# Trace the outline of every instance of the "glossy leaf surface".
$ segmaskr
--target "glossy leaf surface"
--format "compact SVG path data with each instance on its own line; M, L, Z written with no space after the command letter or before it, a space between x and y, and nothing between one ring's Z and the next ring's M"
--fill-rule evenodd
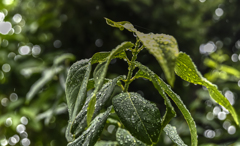
M124 77L120 76L119 77L112 80L110 80L106 83L103 86L100 90L96 95L96 100L95 109L93 114L93 118L97 116L102 108L103 108L111 96L114 89L116 85L118 80ZM73 124L72 127L71 132L75 135L77 136L81 134L87 126L87 110L89 106L90 99L92 98L92 95L88 95L90 96L87 98L85 103L81 111L80 111L73 122L77 124Z
M161 125L161 118L160 113L156 105L144 99L140 94L131 92L130 93L126 92L125 93L121 93L115 96L112 101L115 111L126 128L130 131L132 135L144 142L148 144L156 143L158 141L158 137L160 133Z
M181 52L178 57L177 60L177 64L175 67L175 71L178 76L187 81L192 83L206 86L212 99L213 99L219 104L227 109L231 114L237 125L239 125L238 117L235 111L235 110L230 103L227 98L224 97L217 88L218 87L207 80L200 74L195 65L192 61L190 57L186 54Z
M120 128L119 127L116 133L116 138L118 142L119 145L122 146L148 146L136 138L131 135L130 132L124 129Z
M197 138L197 134L196 125L190 113L182 101L180 97L180 96L173 92L170 86L165 83L162 79L158 77L158 79L157 77L158 82L164 91L164 92L168 94L168 95L174 102L177 106L179 108L188 124L190 130L191 136L191 140L192 146L197 146L198 142ZM147 67L144 66L138 62L136 62L136 64L140 69L145 70ZM141 77L145 77L147 75L145 75Z
M177 127L172 126L169 124L167 124L164 129L164 131L173 142L179 146L187 146L182 140L178 134L176 128Z
M86 145L93 146L96 142L102 131L105 125L107 119L109 115L112 108L112 106L110 106L105 112L100 114L92 121L90 126L82 133L82 135L77 138L72 142L69 143L68 146L81 146Z

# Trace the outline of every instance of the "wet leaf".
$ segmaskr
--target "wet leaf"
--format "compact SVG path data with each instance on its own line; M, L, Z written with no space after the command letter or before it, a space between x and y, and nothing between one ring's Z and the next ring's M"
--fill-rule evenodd
M168 95L174 102L177 106L179 108L188 124L190 130L191 136L191 140L192 146L197 146L198 141L197 138L197 134L196 125L190 113L182 101L180 97L180 96L173 92L170 86L165 83L162 79L158 77L157 79L160 86L161 86L165 93L169 94ZM136 64L140 69L145 70L150 70L148 69L138 62L136 62ZM146 76L145 74L144 76Z
M100 111L105 105L109 100L117 83L117 82L119 79L123 79L123 76L118 76L120 77L115 78L112 80L110 80L106 83L103 86L100 90L96 95L96 100L95 109L92 117L94 118L98 115ZM89 103L91 99L93 96L91 95L89 95L82 109L78 114L73 122L75 124L72 124L71 133L73 133L76 137L80 135L84 130L87 126L87 110L89 106Z
M94 103L95 98L96 94L102 86L103 83L106 76L107 71L108 67L108 66L113 58L120 53L124 52L126 49L131 48L135 45L134 44L130 42L123 42L110 52L111 53L107 56L106 61L99 64L98 65L95 69L93 74L94 78L95 85L94 83L95 88L92 95L91 100L92 98L93 102L90 102L89 107L90 107L88 111L88 125L91 120L93 116L91 111L94 111L95 106L93 105ZM101 60L102 60L101 56L100 59ZM96 58L95 60L97 60Z
M53 67L45 70L43 73L42 77L33 84L30 89L26 96L26 103L29 103L32 99L40 90L45 84L52 80L53 77L57 74L63 71L65 69L61 66L57 67Z
M109 115L112 108L112 106L110 106L105 112L100 114L95 118L94 119L91 123L89 127L82 133L82 135L77 138L72 142L68 143L68 145L66 146L83 146L88 145L93 146L96 142L101 134L104 127L107 119Z
M182 140L178 134L176 128L177 127L172 126L169 124L167 124L164 129L164 131L173 142L179 146L187 146Z
M131 135L130 132L124 129L120 128L119 127L116 133L116 138L118 142L119 145L122 146L148 146L136 138Z
M142 33L137 31L136 34L139 39L150 53L154 56L161 66L163 70L167 80L170 85L172 86L174 85L175 77L174 68L177 56L178 56L179 52L177 43L174 37L170 36L171 35L159 34L152 34L154 33L146 34Z
M126 29L131 32L135 33L136 35L149 52L154 56L161 66L163 70L167 80L170 85L173 86L174 84L175 79L174 68L176 60L177 57L179 53L178 46L176 40L173 36L162 34L152 34L154 33L145 34L138 31L134 27L130 22L125 21L119 22L115 22L107 18L105 18L108 25L119 28L121 30Z
M131 32L136 32L137 31L131 23L127 21L115 22L107 18L104 19L106 19L106 23L111 26L113 27L117 27L118 28L122 31L122 30L126 29Z
M137 62L134 63L139 67L140 70L136 73L135 77L138 78L140 77L145 78L151 81L156 89L157 89L159 93L164 99L164 103L166 106L166 111L163 117L162 121L162 125L161 130L169 123L172 118L176 116L176 113L173 106L172 105L169 99L165 93L161 86L161 81L157 75L148 68L145 66Z
M213 84L203 77L197 69L195 65L192 61L190 57L186 54L181 52L178 57L177 60L176 67L175 65L175 70L176 74L186 81L196 84L203 85L207 88L212 99L213 99L219 104L227 109L231 114L237 125L239 125L238 117L235 111L235 110L230 103L227 98L224 97L217 88L217 86Z
M69 120L68 127L66 133L66 137L68 141L71 141L72 139L70 129L71 131L72 122L75 118L78 113L82 108L86 99L87 85L91 70L91 66L90 61L89 59L85 59L77 62L72 65L69 70L66 82L66 96L68 107L69 116Z
M153 104L143 98L140 94L131 92L130 93L126 92L125 93L121 93L115 96L112 101L115 111L126 128L130 131L132 135L139 139L148 144L157 143L160 132L161 126L161 118L160 113L158 109L155 104Z

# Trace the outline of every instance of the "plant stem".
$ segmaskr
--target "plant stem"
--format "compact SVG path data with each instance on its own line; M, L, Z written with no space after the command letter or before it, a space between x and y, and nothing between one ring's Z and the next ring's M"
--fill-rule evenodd
M143 49L143 45L141 48L138 48L140 42L139 41L138 39L136 43L135 42L135 47L132 51L132 58L130 62L129 61L128 73L126 81L125 80L124 92L127 92L130 84L133 80L130 78L132 78L133 70L135 69L135 65L134 62L137 58L138 53Z

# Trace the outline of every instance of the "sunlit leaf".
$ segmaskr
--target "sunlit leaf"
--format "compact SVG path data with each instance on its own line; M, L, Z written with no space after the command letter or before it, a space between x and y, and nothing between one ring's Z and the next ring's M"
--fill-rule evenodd
M239 125L238 117L235 111L235 110L230 103L227 98L224 97L217 88L217 86L213 84L204 78L202 76L192 61L190 57L186 54L181 52L178 57L177 60L177 64L175 67L175 71L178 76L187 81L192 83L206 86L212 99L213 99L219 104L226 108L231 114L237 125Z
M105 125L107 119L109 115L112 108L112 106L110 106L105 112L100 114L95 118L94 119L91 123L89 127L77 138L72 142L71 142L66 146L83 146L88 145L93 146L96 142L102 131Z
M188 146L185 144L184 143L180 137L177 132L176 127L172 126L168 124L164 127L164 131L173 142L179 146Z
M104 19L106 19L106 23L111 26L113 27L117 27L118 28L122 31L122 30L126 29L131 32L136 32L137 31L131 23L127 21L115 22L107 18Z
M158 77L158 79L157 77L158 82L162 88L174 102L180 110L182 113L185 119L186 120L190 130L191 136L191 140L192 146L197 146L198 143L197 136L198 138L197 133L196 125L190 113L182 101L180 97L180 96L173 92L170 86L165 83L162 79ZM139 62L135 64L141 69L142 67L143 69L143 64L142 66ZM147 68L146 66L145 68Z
M116 133L116 138L118 142L119 145L122 146L130 146L134 145L139 146L147 146L147 145L131 135L130 132L127 131L127 130L120 128L119 127Z
M126 92L125 93L121 93L115 96L112 101L115 111L126 128L130 131L132 135L139 139L148 144L157 143L160 132L161 126L161 118L160 113L156 105L144 99L140 94L131 92L130 93Z
M146 34L142 33L137 31L136 34L137 35L139 39L150 53L154 56L161 66L163 70L167 80L170 85L173 86L175 79L174 67L175 65L176 59L178 55L179 51L178 50L178 46L176 41L175 38L169 35L161 34L152 34L154 33Z

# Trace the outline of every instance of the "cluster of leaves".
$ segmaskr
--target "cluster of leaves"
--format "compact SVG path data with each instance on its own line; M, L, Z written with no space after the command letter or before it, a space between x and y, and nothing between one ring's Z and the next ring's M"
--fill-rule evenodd
M66 93L69 115L69 121L66 133L66 137L69 143L68 146L87 145L94 145L100 136L106 122L111 115L117 115L116 119L121 123L116 133L116 144L123 145L152 145L158 143L162 130L166 133L175 144L182 145L186 145L177 134L175 127L169 124L172 118L177 116L169 98L170 97L174 102L182 113L189 126L191 137L191 144L194 146L198 145L196 125L190 113L178 95L156 74L147 67L136 61L138 53L145 48L154 56L159 63L164 73L169 84L173 86L175 78L175 73L184 80L194 84L204 85L207 88L212 99L227 109L232 115L237 125L239 124L236 112L229 102L220 92L215 85L211 83L200 74L189 56L182 52L179 53L176 40L171 36L163 34L152 34L154 33L145 34L138 31L134 28L132 24L126 21L116 22L106 18L107 24L113 27L117 27L121 30L125 29L133 33L136 37L136 43L124 42L110 52L101 52L94 54L92 58L81 60L73 64L68 73L66 84ZM140 78L144 78L152 82L152 83L164 100L166 107L165 113L162 118L156 105L143 98L140 94L132 92L128 92L129 84L134 80ZM114 58L124 59L128 64L128 72L127 76L121 75L113 79L107 79L106 76L109 64ZM114 94L114 87L121 87L122 93ZM91 76L92 65L98 63L93 73L93 79ZM133 54L130 60L125 53L129 51ZM133 77L133 69L137 68L139 69Z

